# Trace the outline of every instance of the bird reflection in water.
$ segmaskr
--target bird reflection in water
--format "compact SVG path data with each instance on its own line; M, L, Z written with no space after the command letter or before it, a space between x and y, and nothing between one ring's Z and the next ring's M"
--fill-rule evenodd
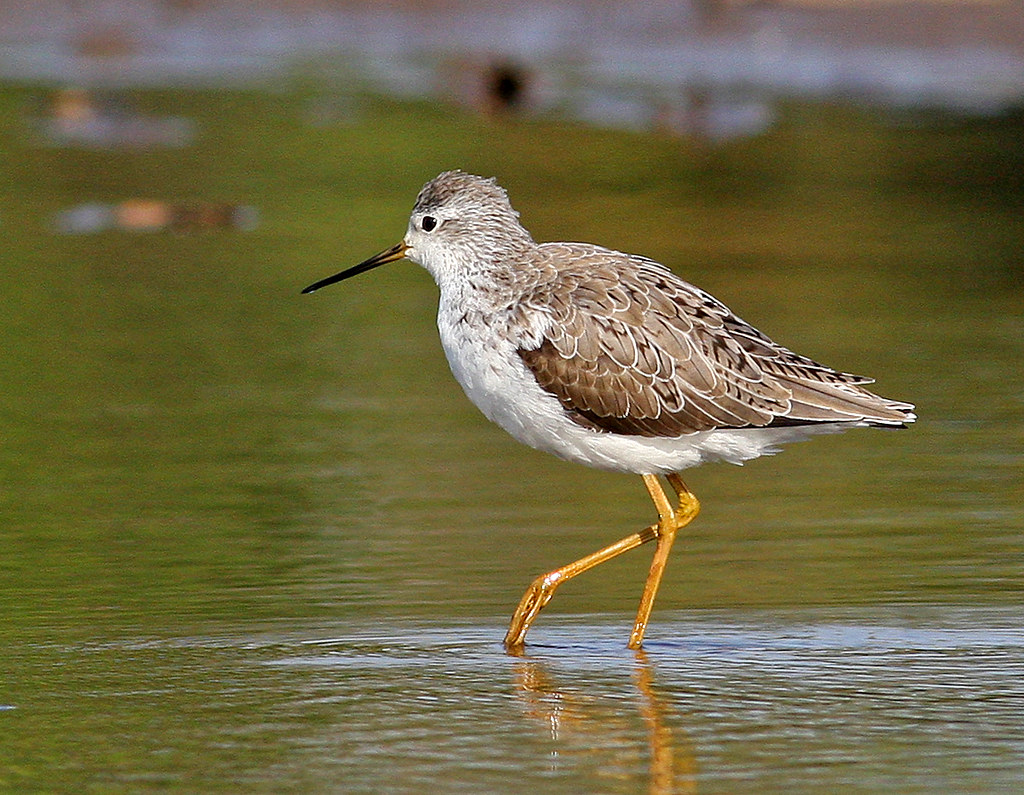
M601 705L599 697L579 690L578 681L571 687L561 687L540 661L522 658L515 663L515 685L526 715L545 726L556 748L552 753L553 759L581 753L606 753L609 758L604 766L630 767L634 757L646 753L650 758L648 791L654 795L697 792L696 777L696 759L690 739L669 727L666 719L669 712L665 700L655 685L652 665L644 651L636 651L633 680L638 696L636 700L639 715L647 729L645 749L636 745L633 716L623 712L621 706L627 702L616 702L616 709L610 711ZM634 749L622 759L622 748Z

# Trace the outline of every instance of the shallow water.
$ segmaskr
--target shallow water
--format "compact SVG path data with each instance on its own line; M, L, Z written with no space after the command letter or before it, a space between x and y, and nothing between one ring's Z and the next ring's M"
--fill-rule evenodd
M624 624L585 615L547 622L522 658L505 655L490 623L409 620L269 626L242 636L234 625L209 635L159 638L145 635L13 650L27 669L46 660L55 670L37 677L5 714L15 756L40 761L7 769L7 785L43 780L58 790L88 782L95 789L173 788L212 791L279 791L284 788L354 792L415 791L428 786L450 791L738 792L795 788L801 791L1011 791L1024 784L1020 761L1024 748L1024 613L1018 608L958 608L915 605L902 608L674 612L660 614L661 639L636 654L623 649Z
M0 788L33 791L645 791L1011 791L1024 780L1024 481L1021 477L1024 405L1019 193L998 158L1013 158L1013 127L899 132L883 125L795 127L757 152L725 151L655 186L634 188L630 174L656 172L677 144L525 124L492 130L516 156L499 164L473 121L384 104L362 128L310 132L297 124L299 105L275 97L182 95L142 99L198 118L197 147L184 153L40 150L8 121L9 166L0 183L4 311L0 521ZM422 271L399 264L314 296L298 296L302 286L395 241L418 185L457 156L467 168L511 175L517 205L540 239L573 235L659 256L784 343L830 364L876 375L880 393L918 403L921 420L906 432L861 431L810 441L743 467L716 466L686 473L704 511L677 542L641 655L624 649L650 554L641 549L564 586L531 631L525 657L507 657L499 645L513 607L532 576L626 535L654 518L639 478L588 471L518 446L476 414L449 376L433 327L436 290ZM259 207L257 229L60 236L51 219L71 204L138 195L230 199ZM535 164L537 140L578 136L591 182L569 202ZM415 172L388 189L359 175L388 171L428 129L453 146L415 160ZM813 163L822 144L847 136L823 172L832 183L786 184L787 163ZM23 108L26 90L0 92L8 110ZM246 138L229 119L240 110L258 134ZM550 160L555 181L582 165ZM372 160L347 170L353 150Z

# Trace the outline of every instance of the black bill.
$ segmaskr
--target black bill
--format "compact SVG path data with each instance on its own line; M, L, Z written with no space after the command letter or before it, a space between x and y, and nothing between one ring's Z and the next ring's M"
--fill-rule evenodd
M364 261L346 270L316 282L303 289L301 294L308 294L321 288L344 280L370 270L384 264L404 258L408 247L403 241L396 245L375 255Z

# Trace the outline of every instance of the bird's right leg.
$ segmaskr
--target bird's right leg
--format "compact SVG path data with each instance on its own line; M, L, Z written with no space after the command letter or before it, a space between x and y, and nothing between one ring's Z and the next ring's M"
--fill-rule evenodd
M519 652L523 647L526 635L531 625L543 607L551 600L557 587L564 582L608 560L658 537L658 525L652 525L617 542L582 558L539 577L531 584L522 598L511 620L509 628L504 640L505 647L511 653Z

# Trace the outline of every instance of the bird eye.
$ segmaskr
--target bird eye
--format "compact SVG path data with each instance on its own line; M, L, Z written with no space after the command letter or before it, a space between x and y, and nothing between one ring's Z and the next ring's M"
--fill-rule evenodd
M433 231L436 227L438 223L436 218L428 215L423 217L421 224L422 229L427 232Z

